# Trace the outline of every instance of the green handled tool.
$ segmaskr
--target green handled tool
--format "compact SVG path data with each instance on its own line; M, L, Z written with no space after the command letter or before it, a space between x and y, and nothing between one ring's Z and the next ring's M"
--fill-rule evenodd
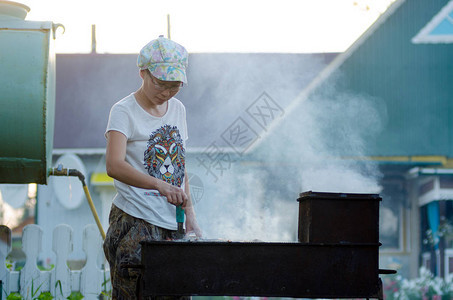
M184 214L184 210L181 205L178 205L176 208L176 212L177 230L177 235L179 239L182 239L185 235L184 229L183 227L185 215Z

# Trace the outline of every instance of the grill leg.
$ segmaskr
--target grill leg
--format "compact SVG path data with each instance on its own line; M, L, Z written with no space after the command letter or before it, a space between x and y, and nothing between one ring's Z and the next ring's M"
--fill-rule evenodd
M142 300L142 292L141 294L142 288L142 283L141 274L140 274L137 279L136 292L136 294L137 300Z
M379 283L379 287L378 298L379 300L383 300L383 284L381 278L379 278L378 285Z

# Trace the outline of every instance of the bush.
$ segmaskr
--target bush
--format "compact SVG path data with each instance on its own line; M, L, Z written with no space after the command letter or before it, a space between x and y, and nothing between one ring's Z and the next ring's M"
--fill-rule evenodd
M449 300L453 299L453 276L448 276L445 278L437 277L425 268L423 266L420 270L420 276L413 279L405 279L398 275L391 279L390 278L386 278L383 283L384 299L389 300Z

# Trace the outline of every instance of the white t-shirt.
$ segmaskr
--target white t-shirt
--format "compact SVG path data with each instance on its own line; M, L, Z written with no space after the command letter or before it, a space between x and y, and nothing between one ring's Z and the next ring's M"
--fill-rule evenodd
M177 98L171 98L168 102L168 108L166 114L161 117L155 117L144 110L137 102L133 94L132 94L117 102L111 109L106 133L113 130L123 133L127 137L126 156L126 161L141 172L166 181L174 185L184 188L185 154L185 143L188 138L185 107ZM171 230L177 230L176 215L176 207L168 202L157 190L150 190L133 187L117 180L113 180L117 193L112 202L119 208L130 215L144 220L154 225Z

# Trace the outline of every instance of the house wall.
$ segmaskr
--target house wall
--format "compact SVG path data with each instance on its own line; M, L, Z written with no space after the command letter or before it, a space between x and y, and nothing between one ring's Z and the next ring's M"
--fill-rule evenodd
M449 120L452 112L451 97L453 93L453 86L447 82L453 73L453 43L440 42L434 43L414 43L412 39L448 4L450 0L437 0L431 1L413 0L411 1L396 1L389 10L392 14L377 21L375 30L363 35L367 38L355 43L355 50L341 66L338 71L342 78L341 84L348 90L373 97L376 102L384 100L386 108L385 126L377 138L375 147L368 149L366 154L375 156L418 155L440 155L451 156L453 146L450 138L451 132Z
M408 199L410 205L408 213L410 213L409 218L410 221L409 226L410 230L409 243L410 248L409 273L410 278L418 276L419 272L419 268L421 264L421 227L420 210L418 200L418 185L417 181L413 180L408 180L408 188L409 192Z
M388 225L388 220L381 217L380 224L381 240L382 244L380 254L380 269L388 269L397 270L398 274L406 278L412 278L418 275L420 264L420 221L418 201L418 190L417 181L406 177L408 169L404 168L397 171L387 172L382 181L384 188L382 198L383 198L380 211L381 215L385 214L384 210L389 208L393 210L399 209L398 216L398 232L395 232L395 237L398 238L398 248L388 246L383 232ZM393 188L393 191L384 187L389 184L389 178L394 178L390 180L390 184L395 187L396 182L403 190L399 192ZM389 202L395 202L399 202L398 205L389 205Z

